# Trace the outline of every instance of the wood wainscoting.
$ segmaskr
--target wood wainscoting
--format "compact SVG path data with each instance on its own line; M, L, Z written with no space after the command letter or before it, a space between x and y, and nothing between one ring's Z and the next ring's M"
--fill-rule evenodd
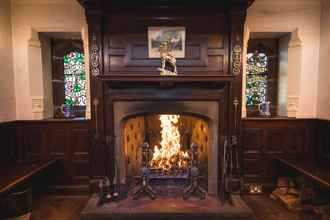
M315 139L317 147L316 150L317 158L315 159L320 160L326 160L330 162L330 120L326 120L322 119L324 120L317 120L317 126L315 132Z
M1 143L0 154L1 163L14 163L18 161L34 161L52 159L59 159L59 166L57 166L55 184L51 188L53 193L70 195L87 194L90 176L100 176L104 175L103 151L97 149L99 148L90 144L89 120L42 120L40 121L24 121L6 122L0 123L0 139ZM244 118L242 122L243 171L245 183L263 183L269 186L275 183L275 179L277 175L276 167L273 166L273 158L278 156L290 159L322 160L324 159L330 161L330 121L317 119L268 118ZM92 150L95 154L96 160L90 160L90 153ZM91 169L93 167L99 167L95 170Z
M279 118L245 118L242 122L242 135L243 157L243 170L245 183L262 183L267 186L270 186L276 182L277 170L273 162L275 157L292 158L302 158L311 159L313 154L314 140L314 127L317 120L309 119Z
M15 161L16 141L16 137L15 122L4 122L0 123L0 165L3 164L7 164L11 163Z
M90 173L89 164L90 136L89 138L88 120L67 120L62 120L18 121L16 123L16 148L18 149L16 155L18 161L41 161L51 159L58 159L58 164L56 167L54 185L50 187L52 193L68 195L83 194L88 194L89 178Z

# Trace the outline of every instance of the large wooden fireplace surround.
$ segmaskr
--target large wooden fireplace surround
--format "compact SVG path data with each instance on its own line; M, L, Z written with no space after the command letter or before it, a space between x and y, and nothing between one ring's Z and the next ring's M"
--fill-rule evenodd
M123 4L119 1L81 0L80 3L85 7L88 24L89 37L90 69L92 110L91 128L94 138L94 143L91 149L91 183L106 175L113 179L115 172L115 151L116 147L115 126L115 103L119 101L212 101L217 103L219 107L218 130L218 186L220 193L223 188L221 184L221 164L225 139L235 136L240 140L242 81L243 28L245 20L246 10L251 1L245 0L219 1L204 1L190 7L177 1L162 1L158 4L147 1L134 5ZM148 59L148 52L147 31L149 26L184 26L186 30L186 53L184 59L178 59L178 76L172 77L161 77L157 68L160 64L160 59ZM240 150L240 141L238 141L238 147ZM237 170L239 176L242 170Z

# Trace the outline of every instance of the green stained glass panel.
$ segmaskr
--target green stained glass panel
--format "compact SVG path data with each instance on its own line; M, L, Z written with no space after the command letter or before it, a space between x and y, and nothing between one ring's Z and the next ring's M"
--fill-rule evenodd
M265 103L267 100L267 93L268 67L269 61L268 57L265 53L261 53L257 51L255 53L251 53L247 54L247 69L246 88L246 92L247 106L255 106L261 103Z
M64 56L64 70L65 92L65 104L71 106L86 106L86 74L84 64L84 54L77 52L72 51Z

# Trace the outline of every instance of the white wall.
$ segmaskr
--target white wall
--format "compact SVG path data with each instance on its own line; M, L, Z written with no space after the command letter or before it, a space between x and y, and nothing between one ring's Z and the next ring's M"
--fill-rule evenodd
M10 120L15 119L15 102L13 98L16 91L16 113L17 119L30 119L34 118L33 110L40 105L38 97L45 98L45 92L40 85L40 75L44 74L46 68L36 69L28 59L32 48L38 48L34 51L38 58L41 47L37 32L81 32L86 47L87 45L87 27L83 8L74 0L12 0L12 30L14 66L14 77L11 75L10 32L1 30L10 30L10 19L9 0L0 0L0 43L1 57L0 62L2 66L0 78L0 120ZM297 117L313 117L317 116L329 118L329 92L329 75L327 71L329 67L329 49L326 49L329 41L329 33L324 26L329 28L329 0L323 0L328 11L323 10L321 37L322 51L319 50L320 40L320 23L321 5L319 0L256 0L248 11L247 18L247 29L251 32L293 32L294 40L290 42L289 54L299 54L297 60L293 60L288 68L288 88L287 101L293 108ZM88 66L88 50L86 50L86 63ZM86 106L88 115L90 106ZM323 58L319 60L320 53ZM320 76L317 75L320 69ZM14 78L15 82L13 87Z
M42 68L41 45L38 33L43 32L80 32L86 35L86 21L83 9L76 0L12 0L12 12L13 42L14 68L16 95L16 110L18 119L30 119L44 117L46 116L44 103L45 103L44 85L40 85L43 83L43 71L46 70Z
M5 121L16 120L15 97L14 81L13 66L12 45L11 24L11 9L10 0L1 0L0 3L0 122Z
M40 34L39 37L41 43L42 71L42 75L44 87L43 86L44 110L44 118L49 118L53 117L54 113L53 99L52 78L52 59L51 42L51 38L44 34Z
M290 34L284 34L286 35L280 37L279 40L279 64L278 85L278 105L277 107L279 116L287 116L287 105L288 85L288 48L291 36Z
M248 9L247 18L247 26L251 32L292 32L293 39L290 43L289 48L288 85L287 110L297 117L316 117L316 107L319 65L320 20L320 0L256 0L252 6ZM294 57L294 59L290 59L290 54Z
M319 68L320 70L318 84L317 112L317 117L325 119L330 119L330 0L323 0L322 3L321 27L320 48L320 57Z

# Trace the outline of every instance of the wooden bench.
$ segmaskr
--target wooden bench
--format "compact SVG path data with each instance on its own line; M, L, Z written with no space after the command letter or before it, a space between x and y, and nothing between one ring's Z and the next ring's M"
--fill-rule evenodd
M304 160L297 160L280 158L276 158L277 161L286 166L294 170L303 175L312 181L319 184L324 187L328 189L330 189L330 168L329 164L321 163L317 163Z
M56 160L48 160L48 161L29 163L22 164L8 165L4 165L0 166L0 196L1 196L9 192L13 189L21 184L22 184L29 180L34 176L38 175L39 174L54 164L55 164Z

